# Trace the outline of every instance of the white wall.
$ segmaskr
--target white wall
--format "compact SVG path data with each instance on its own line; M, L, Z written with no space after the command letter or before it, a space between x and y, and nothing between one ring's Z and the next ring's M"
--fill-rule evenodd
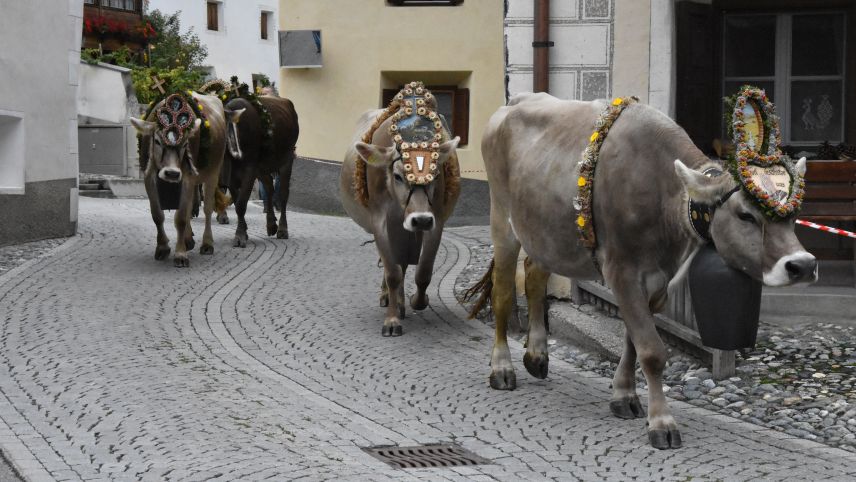
M203 0L149 0L149 10L159 9L166 14L181 10L180 18L183 32L191 27L208 49L208 56L204 64L213 67L215 77L227 80L233 75L238 75L241 81L251 85L253 73L264 73L274 82L279 78L278 27L278 0L224 0L220 1L219 31L207 31L207 2ZM269 17L268 40L262 40L260 34L260 16L262 11L272 12Z
M78 173L77 152L77 129L76 94L82 30L82 0L0 0L0 103L0 115L5 111L5 134L0 140L6 147L0 146L0 165L6 166L0 170L0 186L13 187L21 181L32 182L76 178ZM23 164L7 169L16 157L4 153L21 151L19 142L23 142ZM8 122L21 124L12 128ZM13 194L13 189L0 194ZM19 194L25 193L21 184Z
M78 115L98 121L104 121L120 124L129 124L129 116L139 116L138 105L131 84L130 69L102 63L92 65L85 63L81 63L79 71L79 84L77 98L77 105Z

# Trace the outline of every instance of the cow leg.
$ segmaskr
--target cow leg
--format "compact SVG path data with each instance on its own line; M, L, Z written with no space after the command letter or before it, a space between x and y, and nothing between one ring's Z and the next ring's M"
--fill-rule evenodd
M274 189L272 176L268 173L263 173L259 175L259 179L264 186L267 195L265 197L264 204L267 215L266 220L267 236L274 236L277 232L277 221L273 204Z
M524 262L525 274L525 286L528 308L528 324L527 349L523 358L524 365L529 373L534 377L543 379L547 377L549 360L547 341L547 333L545 321L546 288L550 273L537 266L530 258L526 257Z
M629 331L625 335L625 347L615 373L613 380L613 395L610 405L611 412L618 418L627 419L641 418L645 416L645 411L640 402L636 389L635 369L637 357L637 353L630 336Z
M238 220L235 236L233 242L234 247L246 248L248 238L247 231L248 227L245 220L245 216L255 177L252 169L244 169L240 180L240 185L238 185L238 179L233 179L231 190L238 196L235 200L235 209Z
M628 273L623 276L619 274L609 277L608 281L614 292L631 341L639 360L649 388L648 407L648 429L649 441L652 446L659 449L677 448L682 445L681 436L676 422L670 413L662 388L662 374L666 363L667 353L664 345L656 330L654 319L649 307L649 300L634 271L627 272L628 266L624 265L619 269L613 270L606 266L605 273L616 272ZM622 357L622 362L630 364L631 354Z
M185 246L188 251L192 251L195 246L194 233L192 227L192 221L189 217L188 222L186 229L186 233Z
M393 251L388 239L384 236L379 236L375 235L375 241L384 269L384 276L388 294L388 304L382 330L382 336L386 337L391 336L401 336L403 333L399 308L399 291L402 287L404 273L401 265L394 260ZM384 233L385 226L375 226L374 232L379 233Z
M381 293L379 299L379 305L382 307L387 307L389 304L389 292L387 287L385 273L382 277L381 289Z
M400 265L401 269L402 277L402 281L396 294L396 296L398 307L398 312L399 318L405 318L406 314L404 281L406 278L406 271L408 266L406 263Z
M216 218L218 224L224 225L230 223L227 210L228 210L228 206L226 206L221 211L217 211ZM233 196L237 196L235 189L230 189L230 194ZM222 188L224 196L226 193L226 188Z
M433 267L442 236L443 225L438 225L432 230L423 234L423 244L415 274L415 283L417 288L417 292L411 296L410 301L411 307L415 310L423 310L429 306L429 298L426 292L432 278Z
M189 260L187 254L186 239L187 241L187 230L189 226L191 213L195 200L195 195L196 188L190 182L186 181L182 183L182 190L180 198L179 206L175 213L174 221L177 233L177 238L173 264L177 267L189 267Z
M286 209L290 191L290 180L293 163L293 157L290 156L290 158L280 169L280 191L279 195L280 207L280 216L278 228L276 233L277 239L288 239L289 235L286 214Z
M507 327L513 304L512 299L516 297L515 276L520 245L513 233L507 217L492 201L491 206L491 234L495 247L492 280L491 302L495 319L495 340L491 358L491 373L489 380L491 388L502 390L512 390L516 388L516 377L511 360L510 350L507 344Z
M215 206L215 201L216 191L219 189L218 184L218 178L215 176L211 176L205 181L203 190L204 198L203 210L205 217L205 225L202 244L200 250L200 254L207 255L213 254L214 250L213 234L211 224L212 216Z
M155 258L157 260L163 260L167 258L171 250L169 244L169 239L165 232L163 225L164 219L164 213L160 206L159 201L157 187L157 179L155 175L146 175L144 183L148 198L150 202L150 208L152 219L156 226L157 232Z

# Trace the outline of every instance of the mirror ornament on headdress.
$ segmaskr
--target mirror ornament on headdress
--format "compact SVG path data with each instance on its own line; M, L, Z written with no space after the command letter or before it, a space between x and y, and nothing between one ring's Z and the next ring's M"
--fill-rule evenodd
M423 185L431 183L438 176L438 168L440 143L443 139L443 124L439 115L436 111L436 100L422 82L415 81L406 85L394 98L401 106L391 118L392 122L389 127L389 133L401 155L407 181L412 184Z
M752 86L746 85L741 88L736 96L725 100L731 112L730 130L735 148L734 156L727 160L728 169L746 192L759 206L768 217L786 218L797 213L801 207L805 186L803 177L796 173L793 162L780 151L781 138L778 119L773 105L768 99L764 90Z

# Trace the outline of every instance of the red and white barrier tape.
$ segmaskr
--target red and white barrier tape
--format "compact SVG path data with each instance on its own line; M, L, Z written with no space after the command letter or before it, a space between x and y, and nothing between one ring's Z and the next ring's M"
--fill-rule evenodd
M805 221L797 218L796 223L815 229L856 239L856 233L840 229Z

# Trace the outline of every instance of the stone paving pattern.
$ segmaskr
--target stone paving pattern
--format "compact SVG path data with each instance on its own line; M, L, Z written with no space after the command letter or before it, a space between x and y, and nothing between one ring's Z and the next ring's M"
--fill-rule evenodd
M477 227L448 230L438 257L429 310L406 317L403 338L381 338L382 309L376 305L381 273L370 237L348 219L289 212L290 240L264 237L263 215L257 208L248 212L251 240L246 249L231 248L234 225L215 228L215 255L191 254L189 270L153 260L155 233L145 201L80 198L80 235L46 256L26 262L0 277L0 449L26 480L653 480L723 479L734 480L851 480L856 474L855 456L674 401L670 403L683 431L684 449L662 452L648 447L644 420L621 421L608 414L609 379L555 360L548 380L531 379L522 368L522 346L511 342L520 387L514 392L491 391L486 384L492 331L478 321L466 321L453 296L454 281L469 259L467 239ZM462 468L394 470L361 451L361 446L455 442L494 462L490 465ZM201 220L194 220L195 232L202 234Z

